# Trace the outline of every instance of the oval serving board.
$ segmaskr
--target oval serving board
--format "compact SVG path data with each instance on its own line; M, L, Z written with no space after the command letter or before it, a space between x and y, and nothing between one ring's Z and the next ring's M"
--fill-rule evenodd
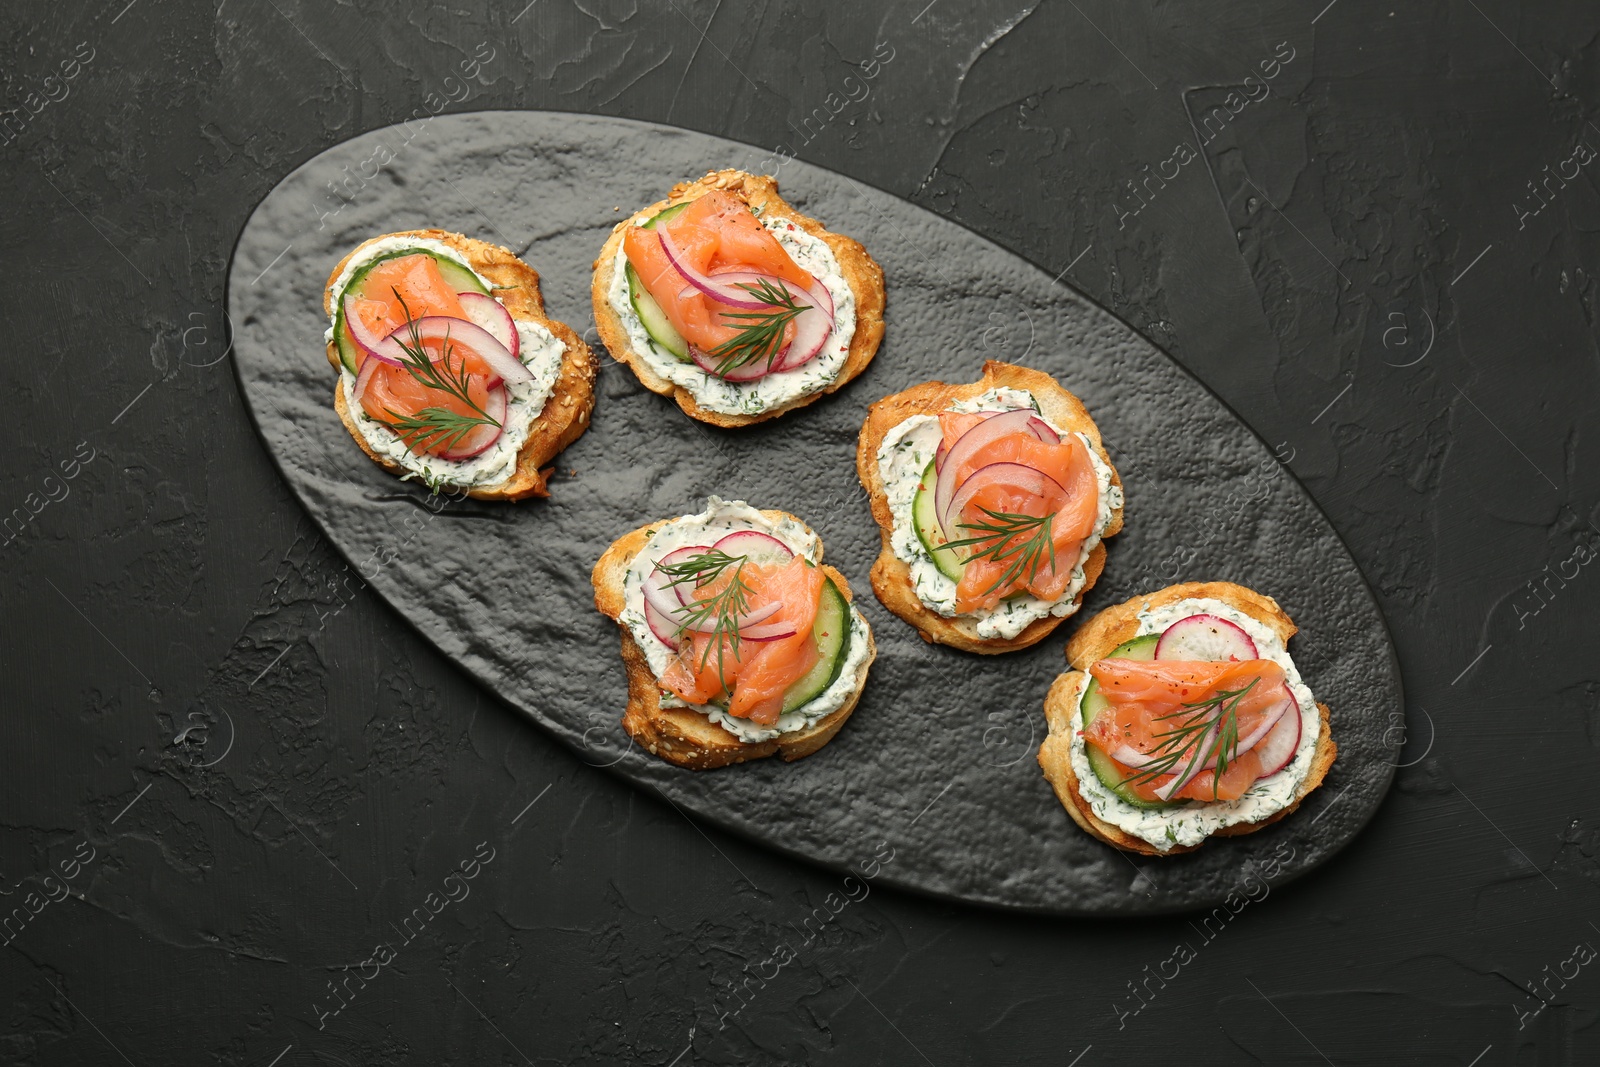
M1355 563L1324 516L1270 450L1203 385L1120 321L1014 254L934 214L830 171L790 161L778 175L784 197L834 230L859 238L884 267L888 287L887 338L868 372L833 396L754 428L729 433L693 422L603 354L591 323L591 262L617 220L712 167L770 168L765 151L711 136L628 120L541 112L488 112L436 118L414 135L403 126L374 130L318 155L283 180L252 213L236 248L227 287L238 379L259 431L291 488L332 541L401 615L454 661L596 767L605 767L697 816L791 854L840 870L892 847L878 880L935 896L1040 913L1088 915L1158 913L1214 905L1262 865L1274 884L1302 875L1347 844L1382 802L1397 754L1384 731L1402 705L1398 673L1384 623ZM1295 815L1256 835L1212 841L1196 853L1161 861L1129 857L1091 839L1068 819L1034 762L1045 729L1041 705L1074 624L1029 651L983 658L928 644L876 602L866 576L880 541L852 465L857 434L870 402L923 380L974 381L987 357L1045 369L1087 402L1127 486L1126 530L1110 542L1107 568L1084 613L1178 580L1235 580L1276 597L1301 627L1290 648L1314 692L1329 705L1340 756L1327 782ZM585 335L603 362L592 429L558 459L551 500L511 504L448 502L430 522L426 491L385 474L361 454L331 409L334 377L323 352L322 288L333 264L363 238L431 225L509 246L540 272L549 313ZM862 702L841 734L818 754L789 765L773 759L701 774L677 769L632 747L619 726L626 690L616 627L593 608L589 570L611 539L648 521L700 510L708 493L794 512L819 530L830 561L850 578L880 646Z

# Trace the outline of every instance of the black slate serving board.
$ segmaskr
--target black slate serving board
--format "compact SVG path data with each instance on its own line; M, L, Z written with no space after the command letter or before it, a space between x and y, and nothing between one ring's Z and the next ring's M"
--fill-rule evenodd
M587 295L592 261L613 224L678 181L724 165L767 171L778 163L766 151L711 136L628 120L541 112L482 112L372 131L316 156L280 182L250 217L236 248L227 290L239 382L263 440L294 492L357 572L441 650L596 767L606 767L695 815L794 855L842 870L894 849L877 881L956 900L1043 913L1089 915L1157 913L1214 905L1264 867L1274 885L1306 873L1346 845L1380 805L1398 755L1401 684L1384 622L1347 549L1279 458L1202 385L1127 326L1034 266L958 225L836 173L791 160L777 171L783 194L798 208L861 240L884 267L889 292L885 343L867 373L836 395L759 427L728 433L690 421L599 349ZM1302 629L1290 648L1317 697L1330 705L1340 756L1326 784L1295 815L1254 836L1214 840L1196 853L1160 861L1126 856L1087 837L1067 819L1033 760L1044 730L1041 705L1073 623L1030 651L982 658L927 644L874 600L866 578L879 538L852 467L856 436L870 402L925 379L975 380L986 357L1043 368L1086 401L1127 487L1126 523L1084 613L1178 580L1234 580L1276 597ZM852 579L880 651L855 717L825 750L791 765L772 760L702 774L676 769L633 748L619 726L626 693L615 626L593 609L589 569L612 538L648 521L700 509L708 492L794 512L819 530L830 561ZM603 360L592 429L558 459L551 500L507 505L434 501L364 459L331 410L334 376L323 356L321 290L331 267L353 244L378 233L433 225L508 246L539 270L549 313L583 333Z

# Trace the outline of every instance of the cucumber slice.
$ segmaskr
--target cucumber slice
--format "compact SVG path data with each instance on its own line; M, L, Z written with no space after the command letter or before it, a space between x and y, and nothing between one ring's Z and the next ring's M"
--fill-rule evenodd
M656 347L684 363L692 362L686 341L673 326L657 302L645 288L632 264L625 261L625 270L631 304L650 338ZM640 228L653 229L657 223L671 219L689 206L686 202L667 208L642 224Z
M813 630L820 655L817 663L809 672L790 687L785 696L783 712L794 711L818 697L838 678L848 654L853 619L848 602L830 578L826 579Z
M345 288L336 296L334 337L342 363L352 374L357 373L357 348L346 327L343 304L345 294L354 295L359 298L365 295L364 285L366 277L373 267L382 262L400 257L418 254L431 256L437 262L441 276L457 292L474 292L486 295L492 295L472 271L454 260L424 248L410 248L397 250L380 255L356 271Z
M446 257L435 255L442 278L458 293L465 292L474 292L484 295L494 295L479 279L474 271Z
M631 304L653 345L683 363L692 363L686 341L672 325L659 305L644 287L631 263L625 263L625 270Z
M642 228L653 229L657 223L670 220L688 207L690 202L687 201L667 208L640 225Z
M1121 784L1123 776L1114 761L1097 747L1086 743L1085 750L1091 767L1102 785L1129 805L1141 810L1162 811L1185 806L1187 801L1165 802L1146 800ZM1135 638L1119 646L1104 658L1146 661L1153 660L1160 635L1152 634ZM1107 706L1107 701L1099 694L1097 681L1091 678L1085 689L1080 705L1083 724L1087 727Z
M934 551L938 546L948 543L935 513L934 503L937 474L934 462L930 461L922 475L912 503L913 526L920 541L941 573L958 583L964 572L965 566L959 558L961 549Z

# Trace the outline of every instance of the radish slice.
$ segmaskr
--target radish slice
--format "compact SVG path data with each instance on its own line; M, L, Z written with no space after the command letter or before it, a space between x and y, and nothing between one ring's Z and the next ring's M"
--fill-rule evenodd
M470 291L457 294L464 311L472 322L489 332L515 359L520 353L520 338L511 314L496 298L485 294Z
M793 558L794 554L782 541L770 535L753 530L744 530L728 534L714 544L712 548L731 556L742 556L751 564L782 564Z
M951 507L957 488L954 475L966 460L987 444L1013 433L1030 432L1029 423L1037 417L1031 409L1017 409L992 416L975 425L957 440L946 455L935 489L935 512L948 538L955 539L960 535L951 533L953 518L960 514Z
M730 382L748 382L764 377L776 368L777 358L772 359L770 367L767 359L758 359L723 373L718 370L721 359L705 352L697 346L690 344L689 349L690 357L695 364L711 376Z
M671 618L656 607L655 603L647 597L644 602L644 615L648 626L655 637L670 648L678 648L678 628Z
M817 278L806 291L811 299L811 307L795 319L795 335L774 370L779 371L794 370L817 356L825 346L833 331L835 310L832 296Z
M986 465L975 472L965 480L950 502L947 513L941 520L944 534L949 541L961 540L971 533L961 527L960 520L967 506L979 491L994 486L1013 487L1044 499L1049 507L1058 507L1067 495L1064 489L1050 477L1030 467L1016 463L1005 462Z
M494 424L484 423L472 428L448 450L438 453L440 458L458 461L469 459L481 454L490 448L500 437L504 431L507 407L506 391L502 385L490 388L483 412L494 420Z
M1223 662L1258 659L1258 648L1247 633L1236 624L1211 614L1196 614L1174 622L1163 632L1157 644L1154 656L1156 660Z
M1280 771L1290 762L1299 746L1301 731L1301 715L1298 701L1291 699L1288 712L1281 717L1275 726L1257 746L1257 756L1263 768L1257 780L1261 780Z
M1240 739L1236 751L1241 754L1255 748L1275 728L1278 723L1296 704L1292 694L1285 683L1282 687L1283 697L1268 712L1254 730Z
M452 344L459 344L482 358L492 371L510 385L522 384L533 380L533 374L501 344L491 333L475 323L462 319L443 316L428 316L401 326L389 335L385 343L394 342L397 348L401 340L411 342L413 327L420 344L437 361L433 346L438 345L441 351L446 339Z

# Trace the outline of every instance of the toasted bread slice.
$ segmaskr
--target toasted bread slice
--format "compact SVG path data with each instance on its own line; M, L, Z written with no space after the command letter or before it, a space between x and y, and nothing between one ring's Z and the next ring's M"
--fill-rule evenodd
M1059 676L1048 691L1044 707L1049 731L1036 756L1047 780L1072 819L1093 837L1121 849L1146 855L1167 856L1192 851L1200 845L1174 847L1164 851L1096 817L1079 792L1079 781L1071 760L1071 737L1079 728L1076 695L1083 674L1095 662L1138 634L1138 614L1146 605L1155 608L1189 598L1219 600L1263 623L1286 642L1298 629L1275 600L1230 582L1181 583L1100 611L1071 637L1065 653L1073 670ZM1288 806L1259 821L1232 825L1215 831L1214 836L1239 836L1257 831L1291 814L1305 797L1322 783L1338 752L1331 735L1328 706L1318 703L1321 725L1310 768Z
M623 720L624 729L644 749L676 765L695 770L716 768L775 755L789 762L814 753L835 736L855 709L877 650L868 629L868 653L857 670L853 693L843 706L808 727L764 742L746 743L698 711L687 708L663 708L660 703L660 685L628 627L620 624L622 657L629 683L629 697ZM597 561L592 574L597 609L617 621L625 608L624 580L631 561L643 550L652 534L670 520L662 520L632 531L615 541ZM818 540L817 563L849 603L854 596L842 573L821 563L822 547ZM780 511L767 510L762 513L775 521L791 517Z
M924 382L872 404L858 439L857 470L881 533L881 551L870 573L872 586L880 601L891 611L915 627L924 639L976 653L998 654L1032 646L1053 632L1068 616L1046 616L1029 624L1012 639L978 637L976 621L969 617L946 618L926 606L917 595L908 565L894 554L892 543L894 521L877 461L877 451L891 429L915 415L936 415L957 401L973 398L991 389L1003 387L1029 391L1038 401L1044 417L1065 431L1085 433L1101 459L1112 469L1112 486L1121 485L1095 425L1081 401L1044 372L991 360L985 362L981 379L967 385L952 385L939 381ZM1103 535L1084 563L1085 582L1075 597L1078 604L1103 571L1106 554L1104 540L1122 530L1124 512L1120 504L1113 512Z
M548 497L547 479L551 460L586 431L594 403L594 383L598 360L575 331L545 314L538 272L504 248L437 228L399 232L369 239L335 265L324 291L325 312L331 317L334 312L332 287L350 260L368 245L385 237L409 237L436 240L462 253L471 267L497 287L494 294L514 318L546 326L565 346L559 378L542 411L537 415L518 454L516 470L501 481L471 487L466 494L476 499L513 501L532 496ZM336 412L364 453L385 470L398 475L409 473L404 467L374 451L363 436L346 402L342 380L335 382L334 403ZM336 371L343 371L336 342L329 341L326 354Z
M601 340L613 357L629 366L648 390L672 398L689 417L725 428L745 426L771 419L835 391L862 373L877 352L884 330L885 291L882 270L857 240L828 231L821 223L802 214L778 196L776 179L731 169L709 172L698 181L674 184L667 198L643 210L647 216L719 189L735 194L766 217L776 214L792 220L808 233L828 243L856 300L856 323L846 360L835 379L822 388L756 414L728 414L709 410L699 405L688 390L658 375L643 356L632 349L628 333L609 298L624 233L640 213L636 212L615 227L595 262L592 289L594 313Z

